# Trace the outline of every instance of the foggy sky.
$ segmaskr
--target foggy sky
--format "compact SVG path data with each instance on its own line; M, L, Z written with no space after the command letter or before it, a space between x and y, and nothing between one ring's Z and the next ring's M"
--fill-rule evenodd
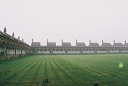
M0 29L2 32L5 26L6 26L8 35L9 33L11 36L14 30L15 35L16 39L19 36L24 39L24 41L30 45L32 39L37 42L41 42L41 45L46 45L46 41L48 38L49 42L56 42L57 45L61 45L62 38L64 42L71 42L72 46L76 45L75 44L75 42L76 38L78 42L84 42L88 46L89 42L89 38L92 42L98 42L100 45L102 39L106 42L113 44L113 40L116 40L116 42L120 42L124 44L124 40L127 40L128 43L128 0L0 0Z

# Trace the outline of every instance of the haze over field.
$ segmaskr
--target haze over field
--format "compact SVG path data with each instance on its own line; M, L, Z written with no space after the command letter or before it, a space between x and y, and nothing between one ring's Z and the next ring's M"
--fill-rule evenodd
M7 31L11 36L14 30L15 35L16 39L19 36L24 39L26 43L31 44L31 40L33 37L34 41L40 41L42 45L46 45L46 40L48 39L53 42L53 41L57 43L57 45L61 45L61 39L62 39L67 42L67 41L71 42L72 45L75 45L75 40L78 39L78 42L85 42L86 45L88 45L89 38L90 40L91 38L92 42L98 42L100 45L103 38L105 42L110 42L112 45L114 39L118 42L124 43L124 39L128 41L127 33L128 35L128 0L30 0L10 0L0 0L0 29L2 32L4 28L6 25Z

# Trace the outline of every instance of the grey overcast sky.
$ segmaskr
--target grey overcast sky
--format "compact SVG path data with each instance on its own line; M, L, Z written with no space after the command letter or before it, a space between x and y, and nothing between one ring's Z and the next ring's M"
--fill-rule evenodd
M6 26L8 35L9 33L11 36L14 30L15 36L17 39L20 35L20 39L24 37L24 41L30 45L31 43L32 38L37 42L41 42L41 45L46 45L46 40L49 39L49 42L56 42L57 45L61 45L61 41L62 39L66 42L71 42L72 46L76 45L75 44L75 42L76 38L79 42L84 42L88 46L89 42L89 38L92 42L98 42L100 45L102 39L106 42L111 42L109 43L113 44L113 40L116 40L116 42L120 42L124 44L124 40L127 40L128 43L128 0L0 0L0 29L2 32L5 26Z

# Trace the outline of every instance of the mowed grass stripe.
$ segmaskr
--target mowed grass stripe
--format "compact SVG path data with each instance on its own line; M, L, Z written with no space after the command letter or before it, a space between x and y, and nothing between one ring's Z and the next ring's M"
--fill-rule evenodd
M64 68L65 66L65 69L69 71L71 73L72 77L73 77L78 80L76 82L78 83L74 85L84 85L82 84L86 85L85 84L87 85L88 83L92 83L88 81L93 80L94 80L94 76L86 70L84 70L78 66L75 65L63 60L59 58L61 61L60 63L59 59L58 61ZM56 58L57 60L58 58L59 57ZM65 65L66 63L66 67Z
M10 72L5 75L1 76L0 80L1 80L1 78L4 78L3 80L5 80L12 75L15 73L18 74L22 69L20 68L25 67L21 65L20 61L18 60L18 63L16 64L14 61L13 62L9 62L8 67L7 67L8 69L6 69L6 66L5 69L3 68L3 69L1 69L2 71L10 70ZM12 81L13 80L13 78L9 80ZM8 62L8 61L7 61ZM14 62L14 63L13 62ZM6 63L5 63L6 64ZM19 70L18 70L19 69Z
M75 69L79 71L76 71L76 74L75 75L77 75L78 74L82 78L83 77L84 78L84 81L83 82L84 82L84 86L85 84L87 85L87 84L94 83L95 82L95 79L96 77L93 76L89 74L92 74L92 73L87 73L88 70L86 69L86 71L83 70L82 68L79 68L78 66L75 65L75 68L72 69ZM79 78L77 78L77 82L80 82L80 79ZM74 67L74 65L71 66L71 67ZM66 63L69 63L65 61ZM71 65L71 64L68 64L68 65ZM75 76L74 79L76 79ZM87 77L85 77L87 75ZM59 61L62 62L62 61ZM72 63L74 64L73 62ZM72 71L72 70L69 70ZM81 70L82 69L82 70ZM72 73L73 73L73 72ZM82 73L81 72L82 72ZM84 77L83 76L84 76ZM97 79L96 79L97 80ZM91 81L90 80L91 80ZM94 80L94 81L93 80ZM90 81L90 82L89 82ZM82 83L81 84L82 84Z
M26 69L27 69L28 66L32 64L35 60L34 59L36 58L32 58L32 59L25 60L22 62L18 62L18 64L12 65L14 66L10 69L13 71L17 72L18 73L22 72Z
M94 66L93 65L92 66L90 66L90 68L95 69L97 72L100 68L97 68L97 67L99 67L99 65L97 66L97 64L94 64ZM117 77L114 76L114 77L112 77L108 79L108 77L107 78L105 77L107 80L113 80L114 79L114 77L117 78ZM92 60L92 61L98 58L90 58L90 60ZM101 67L101 72L103 72L104 69L103 69L103 67ZM76 64L79 65L81 68L84 64L83 65L79 65L79 63ZM74 64L74 62L70 61L70 63L73 63ZM113 71L113 76L115 71ZM86 65L86 67L89 67L89 66ZM72 59L71 57L68 57ZM77 62L77 59L75 63ZM87 63L90 63L90 62L87 62ZM127 77L124 75L124 77ZM104 63L102 63L103 65ZM117 73L118 71L116 71ZM95 78L97 78L96 76ZM82 59L82 58L79 58ZM109 66L108 69L109 69ZM75 58L73 57L75 59ZM92 73L90 72L90 73ZM116 59L116 58L115 58ZM109 65L109 64L108 64ZM96 65L96 66L95 65ZM94 66L95 66L95 67ZM115 67L116 68L116 67ZM96 68L97 68L97 69ZM119 69L119 68L118 68ZM119 74L120 75L120 74ZM100 78L99 79L100 79Z
M49 61L51 68L51 72L53 72L54 76L54 78L57 80L53 80L55 81L51 84L56 86L61 84L59 83L62 83L61 76L63 75L59 75L60 70L59 72L58 69L53 68L56 67L56 66L53 60L50 58L52 60L49 60Z
M89 84L92 83L92 80L94 84L94 82L96 77L92 73L88 72L88 69L80 68L79 66L76 65L74 65L74 63L72 63L72 62L70 63L70 62L64 61L64 62L68 63L68 66L70 66L71 65L72 68L69 68L69 69L72 69L70 71L72 71L72 72L74 75L77 75L82 78L81 79L83 79L83 81L82 80L80 81L80 78L77 77L77 79L79 79L78 82L82 83L83 82L84 84L88 84L89 83ZM62 63L62 59L60 63ZM73 72L73 70L75 70L75 72ZM89 82L91 80L91 82ZM69 57L70 58L70 57ZM58 58L57 59L58 59ZM72 64L71 63L72 63ZM63 65L64 66L64 65ZM67 69L67 68L66 69ZM94 80L94 81L93 80Z
M69 76L74 78L71 80L75 80L73 83L72 81L73 86L83 85L81 84L84 83L85 79L85 77L86 73L84 71L84 74L82 70L81 72L81 69L77 67L76 69L75 66L71 64L67 63L67 62L60 59L57 59L58 57L56 59L60 65L63 69L65 72L65 70L71 75ZM78 69L79 71L80 72L77 71ZM65 66L65 64L66 64L66 65ZM77 79L78 80L76 80L76 79ZM75 82L77 83L74 83Z
M47 56L45 56L45 60L44 71L44 77L48 77L47 70L47 64L48 66L47 60Z
M8 67L5 66L5 68L2 68L2 71L10 70L11 72L15 71L15 72L20 72L20 70L22 70L22 67L24 67L24 65L29 64L29 62L26 60L24 62L20 62L20 58L16 64L14 61L13 62L9 62L9 64L8 64L8 61L5 64L7 63L8 64ZM23 65L22 63L24 63ZM19 69L21 69L19 70ZM31 64L31 63L30 63ZM22 65L21 64L22 64ZM17 70L18 70L18 71Z
M98 63L98 61L95 61L95 63L93 62L93 64L99 63L97 65L93 65L93 67L91 68L104 72L104 73L107 73L110 74L110 75L113 74L113 72L115 72L115 74L114 75L118 75L123 73L121 68L121 69L118 67L119 61L117 61L117 62L115 60L112 60L112 58L111 58L111 61L109 59L106 65L102 65L105 64L105 60L101 61ZM115 57L114 59L116 59ZM109 64L109 66L107 66ZM105 58L104 58L105 59ZM101 59L102 60L102 59ZM116 63L115 62L116 62ZM124 63L124 62L123 63Z
M100 67L102 66L99 66L99 67L95 65L96 63L95 64L90 62L85 62L87 63L84 62L80 63L82 62L78 62L76 59L76 61L70 62L67 63L72 63L72 64L85 70L89 72L95 73L99 73L101 75L109 75L107 74L108 72L107 73L105 69L104 73L101 72L102 69ZM82 59L81 56L80 58ZM70 58L70 57L69 56L69 58ZM86 58L86 57L85 56L85 58Z
M18 58L9 60L0 61L0 65L1 63L0 68L1 69L7 70L8 68L12 68L23 62L25 62L25 60L23 59L29 59L30 57L26 58ZM26 60L26 61L27 61L28 60Z
M56 60L52 59L54 63L57 67L60 72L64 74L63 75L67 78L66 80L61 78L59 80L61 83L63 80L63 84L65 80L66 81L65 84L65 85L69 84L67 82L68 79L70 82L70 79L72 83L70 83L71 86L73 82L74 85L78 83L74 80L73 76L72 78L70 72L66 72L65 69L60 65L62 64L59 64ZM60 85L64 85L62 84L60 83ZM52 56L52 58L53 58L53 57Z
M100 63L100 66L99 63L97 61L96 62L87 62L86 64L84 61L83 63L80 63L77 61L77 59L74 62L70 62L70 63L75 63L76 65L80 67L83 67L83 68L88 68L89 70L94 71L97 70L96 72L99 72L100 74L102 74L102 72L100 72L102 70L104 73L103 73L103 76L104 74L106 75L108 73L107 70L109 70L109 73L110 73L110 70L113 72L113 70L115 70L114 72L117 71L115 70L115 67L109 68L108 67L107 68L106 67L102 67L101 65L105 63ZM92 59L95 59L95 58L92 58ZM83 59L82 57L81 59ZM86 65L84 66L84 65ZM118 67L118 65L117 66ZM105 74L105 73L107 73ZM70 57L69 57L70 58ZM97 65L98 65L98 66ZM119 68L118 68L119 69Z
M40 81L40 76L41 76L43 75L38 73L43 71L40 71L41 67L41 66L44 61L42 58L42 56L40 57L36 57L39 58L39 59L36 64L35 66L31 71L31 73L32 71L31 76L33 76L31 79L32 82L30 86L33 86L33 82L35 84L37 84L35 83ZM42 80L41 79L41 81L42 81Z
M103 75L106 76L106 74L105 73L103 73L103 71L99 71L99 69L98 68L96 69L96 66L93 65L91 64L91 65L89 64L89 65L86 65L86 68L85 67L82 67L84 64L82 64L78 62L70 62L70 63L73 63L73 64L76 63L78 67L83 68L83 70L85 70L88 71L90 74L93 74L93 78L92 78L93 84L95 81L99 81L100 80L101 81L102 79L99 78L98 80L98 77L100 77L102 75L103 76ZM86 79L86 81L90 80L90 78L87 77ZM88 74L84 74L88 76L92 76ZM98 75L98 77L96 77L94 75ZM87 80L87 79L89 79ZM79 65L80 64L80 65ZM100 76L99 75L100 75Z
M33 75L32 73L34 72L30 71L34 68L40 59L35 59L35 61L31 64L33 65L30 64L27 69L26 71L25 69L23 73L22 71L22 76L21 77L18 81L19 84L21 84L25 85L27 83L31 83L31 82Z
M0 80L2 80L6 79L11 76L15 73L17 73L17 77L14 77L7 82L11 83L7 86L37 86L36 82L41 82L37 85L40 86L41 86L42 80L46 79L47 78L51 81L50 86L93 86L93 83L98 82L100 86L127 86L128 84L127 79L128 81L128 61L127 63L128 58L128 54L109 54L105 55L104 54L100 55L36 55L24 58L20 58L3 61L0 61L0 71L4 71L3 72L9 69L12 71L6 75L0 75ZM124 66L123 68L119 68L118 66L120 62L124 64Z

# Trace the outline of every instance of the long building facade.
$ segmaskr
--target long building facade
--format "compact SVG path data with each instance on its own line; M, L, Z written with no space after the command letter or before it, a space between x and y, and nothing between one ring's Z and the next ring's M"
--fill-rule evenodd
M12 35L7 34L6 31L6 26L4 29L4 32L0 31L0 60L15 58L22 56L23 56L31 54L101 54L118 53L128 53L128 44L125 39L125 41L124 44L120 43L116 43L114 39L114 41L113 45L109 43L107 43L102 40L102 44L100 45L97 43L91 42L91 40L89 40L89 44L87 47L86 44L83 42L78 42L76 39L76 45L72 47L70 42L64 42L62 38L61 42L61 46L57 46L56 43L57 42L49 42L47 38L47 44L46 46L42 46L40 42L34 42L32 38L32 41L31 46L26 43L25 43L23 39L21 40L20 41L20 37L16 38L14 33L14 31Z
M26 43L25 43L23 39L21 41L19 35L18 38L15 37L14 34L15 36L14 31L12 35L10 35L7 33L6 32L6 26L4 29L4 32L0 31L0 60L3 60L8 59L15 58L28 55L31 53L31 46L30 46Z
M105 43L102 39L102 42L101 47L98 43L94 43L90 41L92 40L89 40L89 46L85 46L87 45L83 42L77 42L77 41L76 39L76 44L75 46L71 46L71 43L69 42L63 42L63 39L62 41L62 45L60 46L56 46L56 43L54 42L48 42L48 39L47 42L47 46L41 46L40 42L34 42L32 38L32 43L31 45L33 53L38 54L101 54L116 53L128 53L128 43L126 43L126 40L124 44L120 43L116 43L114 39L114 43L113 45L109 43Z

